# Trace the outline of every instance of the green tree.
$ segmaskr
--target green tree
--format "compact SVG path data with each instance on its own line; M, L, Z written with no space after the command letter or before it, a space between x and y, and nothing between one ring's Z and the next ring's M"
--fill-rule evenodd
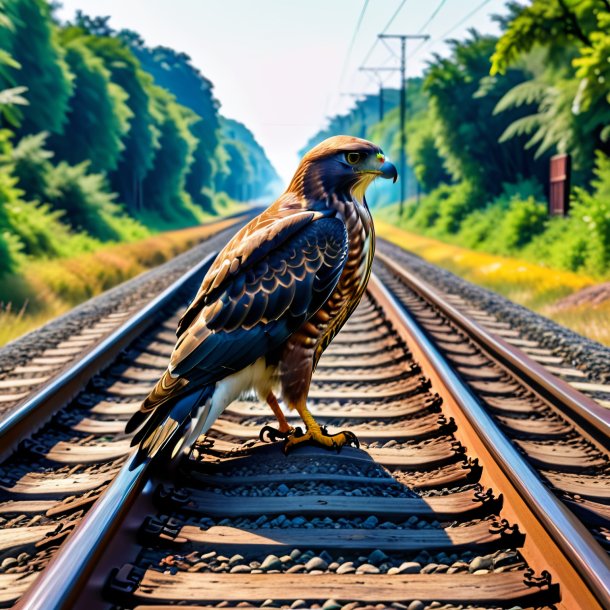
M491 74L505 74L510 66L527 65L531 72L531 79L509 91L500 102L496 111L501 112L529 105L531 111L508 126L502 137L504 142L515 136L529 135L528 147L535 147L538 155L548 152L572 153L578 182L586 182L592 177L595 149L610 155L610 101L608 84L610 76L610 4L605 0L534 0L528 7L510 2L510 17L504 21L505 31L497 43L492 59Z
M425 79L425 87L431 97L431 106L436 128L436 141L447 168L455 180L467 180L481 192L497 195L505 182L514 182L534 176L544 180L547 165L535 159L533 153L525 150L526 137L520 136L507 141L498 142L508 123L520 118L528 112L528 107L513 109L504 116L493 115L494 108L507 91L528 79L526 73L522 69L512 68L502 77L489 77L489 58L495 48L496 40L493 36L484 36L472 30L468 39L461 41L450 41L451 56L444 58L437 56L430 66Z
M63 52L57 40L57 34L51 19L48 4L42 0L10 0L0 5L3 17L0 29L0 47L4 61L4 66L0 73L0 90L18 87L26 87L19 92L27 99L28 105L19 107L17 114L20 125L19 134L37 133L44 130L57 134L62 133L66 120L69 99L72 93L71 74L65 61ZM14 128L18 120L13 120L9 122ZM11 57L11 62L6 62L7 57Z
M151 49L145 46L140 38L127 32L120 32L120 37L128 42L143 68L152 75L156 84L172 93L175 97L177 103L189 109L198 116L198 120L189 121L189 127L195 142L195 148L192 152L193 159L184 186L192 201L204 208L210 210L212 204L203 192L213 186L213 161L219 142L219 104L213 95L213 84L193 66L189 56L166 47L156 47Z
M66 53L66 59L74 76L74 94L70 101L70 107L65 135L55 135L50 138L49 145L59 158L73 165L88 160L93 172L107 172L116 169L120 155L124 147L122 140L129 128L129 122L133 115L126 102L127 94L120 86L112 82L110 73L105 67L103 61L87 47L87 42L80 29L71 27L62 31L61 37Z
M154 156L159 144L159 132L158 125L161 119L155 109L150 90L154 82L152 76L143 70L139 61L130 48L108 25L108 17L89 17L78 10L75 21L77 27L87 34L85 41L88 48L103 61L112 82L121 87L127 95L126 102L131 112L129 131L123 138L123 150L116 169L110 173L109 178L112 189L117 192L121 201L126 204L128 210L136 212L143 208L142 193L142 181L152 166Z
M158 214L166 221L173 221L183 213L188 220L188 214L184 204L188 202L188 195L185 190L186 179L197 143L190 130L191 123L197 119L194 113L176 103L172 95L160 87L153 87L154 101L158 112L161 117L159 145L154 158L152 169L143 180L143 200L147 209Z

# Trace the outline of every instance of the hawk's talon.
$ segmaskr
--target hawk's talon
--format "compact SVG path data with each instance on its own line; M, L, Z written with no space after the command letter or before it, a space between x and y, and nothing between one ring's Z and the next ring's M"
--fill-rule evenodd
M260 441L265 442L276 442L279 440L285 440L292 434L296 433L295 429L291 427L290 429L284 432L274 427L267 425L260 430L259 437Z
M308 429L303 434L300 428L297 428L294 433L288 436L285 441L283 447L283 452L287 455L295 446L303 444L312 444L326 448L339 451L346 445L352 445L359 449L359 442L355 434L350 431L343 431L333 435L329 435L324 428L318 428Z

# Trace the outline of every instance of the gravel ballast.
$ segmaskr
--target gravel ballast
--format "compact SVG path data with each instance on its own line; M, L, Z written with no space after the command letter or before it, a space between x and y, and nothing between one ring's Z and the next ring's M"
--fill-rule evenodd
M477 286L440 267L428 263L418 256L384 240L379 239L377 248L398 263L436 288L446 293L456 294L471 303L473 307L484 310L521 333L523 337L537 342L542 346L551 350L568 364L582 371L590 381L600 383L610 383L610 348L604 346L550 320L489 290Z

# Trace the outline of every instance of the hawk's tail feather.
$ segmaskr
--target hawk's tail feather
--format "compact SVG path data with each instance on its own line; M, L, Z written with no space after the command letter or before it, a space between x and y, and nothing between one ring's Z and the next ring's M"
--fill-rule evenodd
M171 450L172 458L176 448L183 443L190 428L189 425L199 405L208 398L213 390L213 386L207 386L167 401L153 412L150 417L132 439L132 446L140 444L132 467L134 467L164 451Z
M136 430L150 417L152 418L155 412L165 403L176 398L178 394L182 394L182 391L188 383L186 379L178 377L174 378L170 375L169 371L165 371L153 389L144 401L138 411L132 415L125 428L125 432L128 434Z

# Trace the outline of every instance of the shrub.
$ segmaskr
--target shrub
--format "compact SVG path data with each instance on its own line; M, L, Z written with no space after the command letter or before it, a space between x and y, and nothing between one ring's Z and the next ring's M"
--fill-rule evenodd
M87 174L87 162L72 167L63 161L57 166L53 168L49 175L48 181L47 198L54 209L64 211L66 220L75 231L84 231L102 241L118 241L122 239L131 240L148 235L148 231L137 221L123 214L121 208L114 202L115 194L107 192L104 176L97 174Z
M473 211L481 207L481 197L474 185L468 181L464 180L450 188L450 194L441 200L439 208L438 218L435 224L435 228L440 235L445 234L453 234L457 233L463 220Z
M539 234L544 230L548 215L547 210L545 205L536 201L532 196L524 200L513 198L506 213L504 215L499 233L500 240L504 248L509 252L514 252L531 241L533 237Z
M498 243L498 231L505 213L505 211L501 204L495 203L482 210L477 210L466 217L461 226L459 234L459 244L474 249L480 248L495 253L499 252Z
M449 197L454 187L447 185L441 185L426 196L421 199L419 206L407 206L405 209L408 215L412 220L408 223L413 227L426 229L435 225L439 217L440 211L440 207L443 201Z

